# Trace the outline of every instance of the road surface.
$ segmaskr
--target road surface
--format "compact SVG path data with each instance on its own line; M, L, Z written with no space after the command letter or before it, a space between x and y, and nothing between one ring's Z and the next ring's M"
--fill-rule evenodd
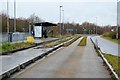
M92 37L93 40L96 44L96 38L97 40L99 48L100 46L101 51L105 53L114 55L119 56L120 56L120 52L119 54L118 51L120 48L120 44L115 43L108 40L104 39L99 36L96 36Z
M90 38L88 38L87 46L85 47L82 46L82 47L77 46L80 41L80 39L75 42L71 45L69 47L63 48L52 53L53 54L47 57L41 61L38 61L24 70L12 76L12 78L110 78L109 72L106 69L103 65L102 59L97 55L92 44L90 40Z

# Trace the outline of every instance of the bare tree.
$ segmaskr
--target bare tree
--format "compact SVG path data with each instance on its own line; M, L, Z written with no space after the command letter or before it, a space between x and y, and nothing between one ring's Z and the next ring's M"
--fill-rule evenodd
M30 14L30 17L28 19L30 23L38 23L44 21L36 15L35 14L34 12L31 16Z

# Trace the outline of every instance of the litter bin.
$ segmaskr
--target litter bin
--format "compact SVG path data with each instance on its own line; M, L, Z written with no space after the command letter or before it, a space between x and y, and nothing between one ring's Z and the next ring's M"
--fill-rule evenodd
M12 32L9 32L8 35L8 42L12 42Z

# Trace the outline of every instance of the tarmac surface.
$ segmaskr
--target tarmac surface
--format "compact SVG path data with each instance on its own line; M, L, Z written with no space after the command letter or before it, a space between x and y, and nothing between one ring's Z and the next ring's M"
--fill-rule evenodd
M118 56L120 56L119 49L120 51L120 44L115 43L100 37L101 36L95 36L91 38L93 39L92 40L96 43L96 39L97 41L98 48L99 46L100 48L103 53L110 54Z
M81 38L76 41L71 45L67 47L62 48L56 51L57 52L50 53L53 54L49 56L42 60L36 62L20 72L19 72L12 76L12 78L110 78L109 72L107 70L103 65L103 61L102 60L97 54L94 49L94 47L90 39L90 37L88 37L87 44L87 46L77 46L81 39Z

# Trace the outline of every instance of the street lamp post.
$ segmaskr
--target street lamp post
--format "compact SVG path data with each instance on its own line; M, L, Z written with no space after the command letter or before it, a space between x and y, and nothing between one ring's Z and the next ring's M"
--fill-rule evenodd
M89 36L90 34L90 24L88 24L89 28Z
M9 35L9 4L8 0L7 1L7 30L8 38L8 42L10 42Z
M62 27L62 32L64 29L64 10L62 10L63 14L63 18L62 23L63 24Z
M7 33L9 33L9 4L8 0L7 1Z
M96 35L97 33L97 16L96 18Z
M14 1L14 32L16 32L16 4L15 0Z
M29 34L31 37L31 24L29 19Z
M117 29L116 30L117 32L116 36L118 40L119 38L119 34L118 36L119 33L120 21L119 17L120 19L119 11L120 10L119 6L120 0L117 0Z
M60 24L60 34L62 34L61 25L61 10L63 6L60 6L60 22L59 20Z

